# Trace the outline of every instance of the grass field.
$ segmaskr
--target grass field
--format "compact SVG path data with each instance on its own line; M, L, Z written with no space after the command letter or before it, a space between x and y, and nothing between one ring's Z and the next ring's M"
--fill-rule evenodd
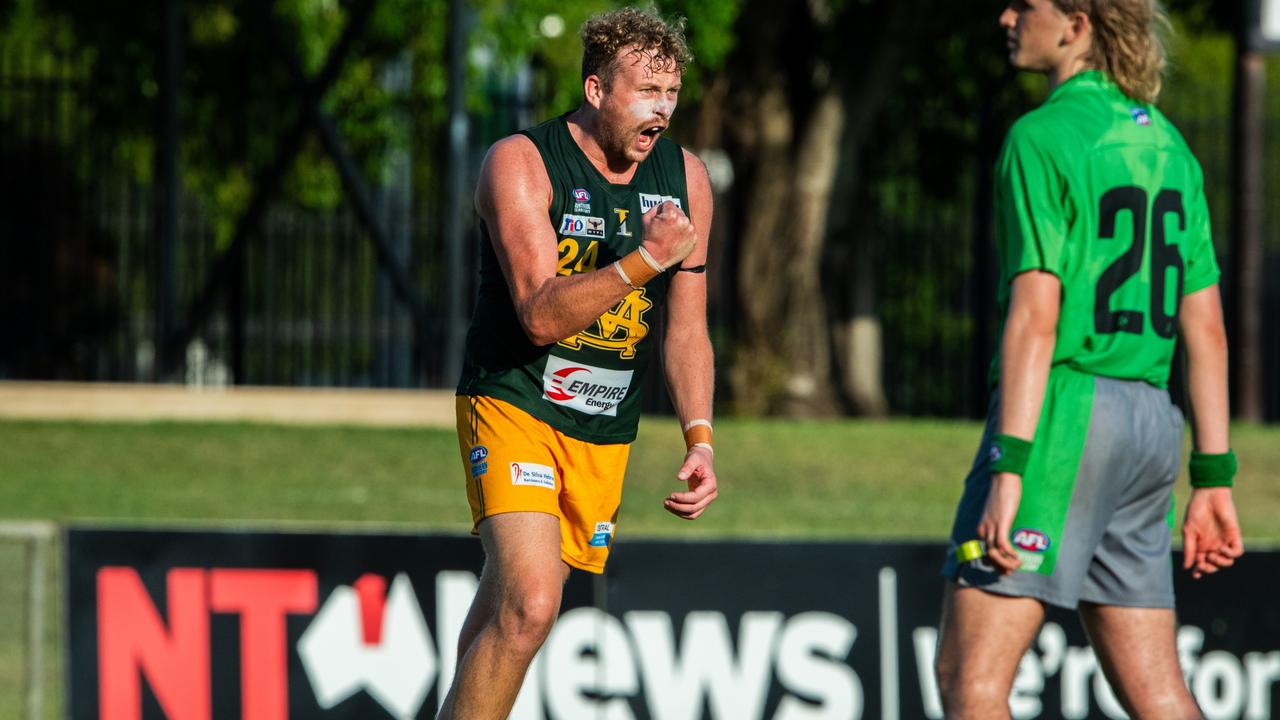
M470 525L453 431L226 424L149 424L0 421L0 519L159 525L363 527L466 532ZM644 420L631 459L619 528L620 542L635 536L687 536L809 538L944 538L981 429L977 423L941 421L812 421L720 420L716 429L717 468L722 495L703 518L689 524L663 512L660 500L672 486L683 445L675 422L658 418ZM1237 426L1232 437L1241 465L1236 498L1247 539L1256 546L1280 542L1280 428ZM21 585L9 581L0 586L0 718L21 717L21 617L25 610ZM50 629L46 718L60 717L60 658L57 627ZM0 578L24 578L22 547L4 542L0 546Z

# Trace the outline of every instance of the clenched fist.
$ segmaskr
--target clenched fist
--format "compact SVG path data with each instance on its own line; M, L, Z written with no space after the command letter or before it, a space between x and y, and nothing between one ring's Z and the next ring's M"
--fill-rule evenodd
M668 200L662 202L643 216L644 240L642 246L665 270L683 261L694 249L697 238L691 221L675 203Z

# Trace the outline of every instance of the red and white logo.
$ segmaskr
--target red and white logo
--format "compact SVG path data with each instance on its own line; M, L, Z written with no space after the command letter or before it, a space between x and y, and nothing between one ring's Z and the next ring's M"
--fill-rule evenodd
M1049 548L1050 542L1048 536L1044 533L1035 529L1023 528L1015 531L1012 540L1014 545L1023 550L1030 552L1043 552Z
M510 466L513 485L535 486L553 490L556 488L554 471L550 466L527 462L512 462Z
M408 576L401 573L396 575L388 593L386 578L373 574L362 575L352 586L340 586L335 589L298 642L298 652L321 708L330 709L363 689L394 717L405 719L416 717L435 679L437 659L433 651L434 644Z
M616 416L618 404L626 397L634 371L611 370L568 361L553 355L548 357L543 377L545 399L557 404L566 406L586 414Z

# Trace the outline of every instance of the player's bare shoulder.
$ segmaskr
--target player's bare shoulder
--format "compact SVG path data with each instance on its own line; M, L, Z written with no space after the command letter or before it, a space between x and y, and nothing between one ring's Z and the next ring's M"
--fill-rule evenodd
M522 134L513 134L494 143L489 149L483 161L475 196L476 209L482 217L489 219L514 203L523 206L538 202L544 211L549 206L551 199L551 185L544 163L536 146L530 138Z
M686 148L682 147L685 169L686 185L690 203L690 217L702 237L708 232L712 214L713 193L706 164L697 155Z

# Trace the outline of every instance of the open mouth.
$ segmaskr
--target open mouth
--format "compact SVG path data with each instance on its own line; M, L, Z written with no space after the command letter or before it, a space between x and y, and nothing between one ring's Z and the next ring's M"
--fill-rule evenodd
M641 130L638 140L638 144L642 147L646 148L652 146L665 129L665 125L653 125Z

